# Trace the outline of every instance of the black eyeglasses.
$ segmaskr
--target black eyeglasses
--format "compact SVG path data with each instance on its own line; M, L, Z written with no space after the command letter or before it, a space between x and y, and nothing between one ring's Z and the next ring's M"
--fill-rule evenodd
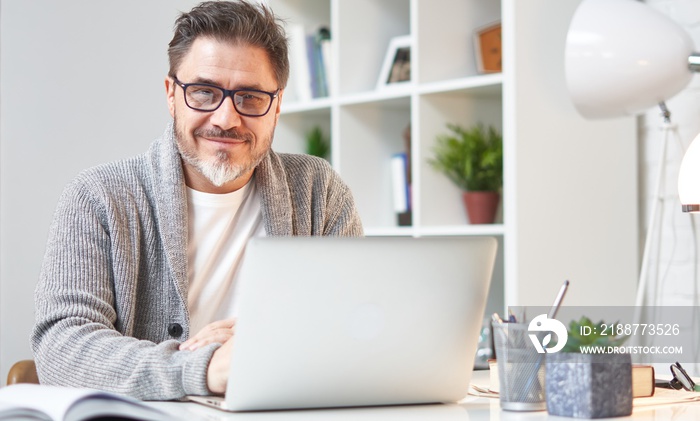
M684 389L687 391L700 391L700 385L696 385L695 383L682 366L677 362L670 366L673 377L671 380L665 383L663 382L657 382L656 387L671 388L677 390Z
M223 102L227 97L231 97L236 111L241 115L251 117L260 117L266 115L270 110L273 100L279 95L280 88L273 92L269 92L251 89L240 89L230 90L224 89L218 86L204 83L183 83L173 76L175 83L180 86L183 90L186 105L193 110L208 112L214 111L220 107Z

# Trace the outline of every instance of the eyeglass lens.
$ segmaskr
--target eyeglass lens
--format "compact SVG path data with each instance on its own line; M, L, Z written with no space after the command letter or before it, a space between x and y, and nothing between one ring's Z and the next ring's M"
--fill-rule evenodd
M682 388L688 391L694 391L695 387L695 384L685 371L680 365L679 362L671 365L671 370L674 378L670 381L670 385L675 389L679 389Z
M191 84L185 88L185 97L187 105L192 108L203 111L212 111L218 108L224 100L224 91L219 88L207 85ZM233 96L233 101L236 111L242 114L253 116L261 116L267 113L270 107L273 98L270 94L260 91L236 91Z

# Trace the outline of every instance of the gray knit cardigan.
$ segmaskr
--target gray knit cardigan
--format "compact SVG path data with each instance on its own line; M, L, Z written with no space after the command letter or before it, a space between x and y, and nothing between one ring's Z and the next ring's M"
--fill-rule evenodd
M178 344L190 336L187 304L187 219L186 190L181 162L175 143L171 123L162 137L156 140L145 154L126 160L97 167L83 172L67 186L58 203L36 292L36 322L30 339L40 381L45 384L95 388L129 395L146 400L178 399L188 394L209 395L206 383L206 370L212 354L221 345L212 344L195 351L178 351ZM312 235L362 236L362 226L349 189L324 160L304 155L270 153L255 171L255 180L260 192L263 221L269 236Z

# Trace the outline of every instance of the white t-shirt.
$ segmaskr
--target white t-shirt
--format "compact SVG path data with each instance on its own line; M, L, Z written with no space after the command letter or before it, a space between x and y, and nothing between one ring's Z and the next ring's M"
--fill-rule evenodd
M252 236L264 236L265 232L260 205L260 198L253 179L242 188L229 194L210 194L187 188L188 212L188 244L187 248L189 289L188 294L188 306L190 313L190 336L194 335L206 325L214 321L232 317L236 314L233 306L238 274L247 242Z

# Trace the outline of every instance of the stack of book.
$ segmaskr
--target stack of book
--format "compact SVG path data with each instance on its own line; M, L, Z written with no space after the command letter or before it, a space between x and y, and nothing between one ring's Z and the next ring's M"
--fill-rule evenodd
M298 101L302 102L317 98L327 97L331 95L331 85L330 78L332 74L332 48L330 31L325 26L309 34L302 25L289 25L290 50L289 54L291 71L290 78Z

